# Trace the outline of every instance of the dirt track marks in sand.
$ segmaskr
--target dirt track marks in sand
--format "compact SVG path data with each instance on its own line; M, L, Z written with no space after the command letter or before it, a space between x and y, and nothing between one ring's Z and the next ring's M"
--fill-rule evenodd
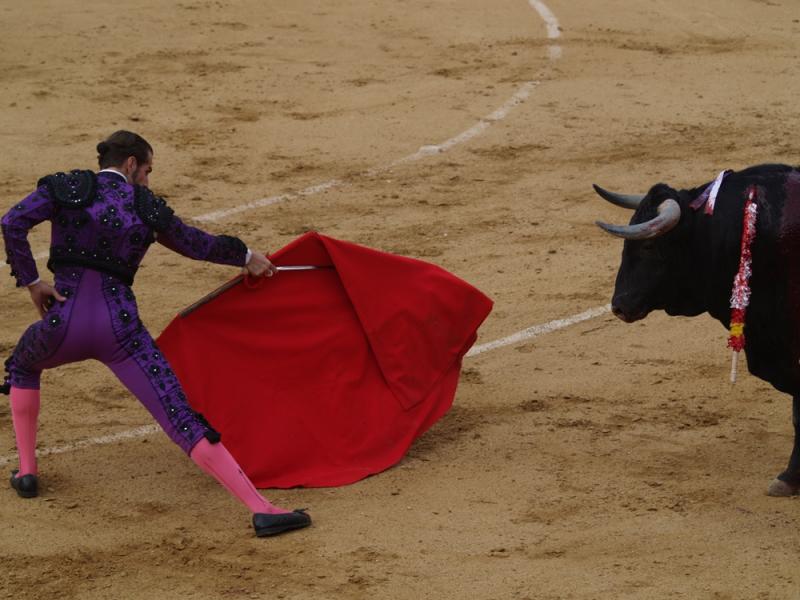
M36 11L7 5L4 13L27 38L5 31L8 50L0 59L0 78L6 86L0 123L11 148L0 170L10 196L25 193L42 171L63 168L64 152L90 166L93 144L112 124L137 128L158 144L157 182L181 215L190 216L370 169L450 136L494 110L522 81L541 80L534 94L507 119L456 151L403 165L300 202L234 216L214 230L244 234L249 244L275 249L311 225L339 237L418 256L436 251L435 261L491 293L497 308L481 332L485 341L607 301L621 247L595 230L593 219L623 220L626 215L592 197L591 181L634 192L658 180L697 185L721 170L767 159L796 162L798 143L784 133L795 122L797 26L791 8L740 0L708 3L607 0L589 5L556 4L566 51L556 66L549 65L544 28L526 3L441 2L397 5L348 2L326 7L200 2L169 10L144 0L153 17L126 30L141 86L124 81L124 55L95 58L119 40L100 10L67 2L61 30L85 35L37 38ZM628 328L607 316L469 360L453 411L418 442L399 467L345 489L268 492L280 504L311 507L316 525L306 534L265 542L251 538L246 518L220 489L159 436L52 456L42 463L47 486L41 503L4 502L0 588L17 593L39 580L41 597L109 598L109 590L126 597L334 598L515 598L790 597L798 591L796 522L798 502L763 497L764 486L785 462L791 436L786 399L750 377L728 388L724 329L706 319L671 319L655 315ZM147 420L141 408L112 394L113 380L90 364L48 376L42 418L42 446L130 428ZM183 304L225 279L227 271L183 261L156 248L137 278L138 294L150 328L157 332ZM5 313L0 345L12 344L32 313L9 286L0 291ZM9 409L0 405L4 454L11 452ZM92 392L113 414L80 409ZM96 105L82 83L103 81ZM34 248L46 248L46 233L36 231ZM747 23L747 45L731 48ZM462 78L435 75L442 68Z

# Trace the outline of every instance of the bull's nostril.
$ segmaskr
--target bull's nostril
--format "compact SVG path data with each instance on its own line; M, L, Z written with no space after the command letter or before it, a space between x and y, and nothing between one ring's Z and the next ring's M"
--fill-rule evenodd
M616 317L625 322L629 322L632 320L620 307L612 305L612 312Z

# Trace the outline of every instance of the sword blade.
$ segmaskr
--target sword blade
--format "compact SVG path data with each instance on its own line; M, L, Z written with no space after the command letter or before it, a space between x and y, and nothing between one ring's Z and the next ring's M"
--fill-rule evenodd
M225 292L239 284L244 280L244 274L240 274L208 294L180 312L179 317L184 318L205 304L216 298ZM324 269L332 269L333 265L288 265L275 267L279 271L306 271Z
M334 267L331 265L288 265L286 266L278 266L275 268L279 271L302 271L324 269L331 269Z
M179 313L179 317L184 318L205 304L209 302L223 293L241 283L244 279L244 275L240 274L233 279L219 287L183 310Z

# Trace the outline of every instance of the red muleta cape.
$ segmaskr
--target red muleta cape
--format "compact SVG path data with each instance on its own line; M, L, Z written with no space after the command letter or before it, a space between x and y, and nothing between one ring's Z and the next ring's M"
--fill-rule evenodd
M463 357L476 339L476 330L492 309L492 301L475 288L435 265L382 252L309 232L270 257L276 266L307 264L334 267L310 271L286 271L260 281L256 289L239 284L184 317L173 319L157 341L177 374L194 409L202 413L222 435L225 444L257 487L334 486L352 483L398 463L414 440L451 408Z

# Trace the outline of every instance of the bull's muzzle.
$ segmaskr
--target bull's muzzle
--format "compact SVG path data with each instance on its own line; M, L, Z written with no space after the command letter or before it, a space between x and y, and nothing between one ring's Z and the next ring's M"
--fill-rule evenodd
M618 305L617 305L612 302L612 313L621 320L627 323L632 323L643 319L647 316L648 312L646 311L633 312L627 311Z

